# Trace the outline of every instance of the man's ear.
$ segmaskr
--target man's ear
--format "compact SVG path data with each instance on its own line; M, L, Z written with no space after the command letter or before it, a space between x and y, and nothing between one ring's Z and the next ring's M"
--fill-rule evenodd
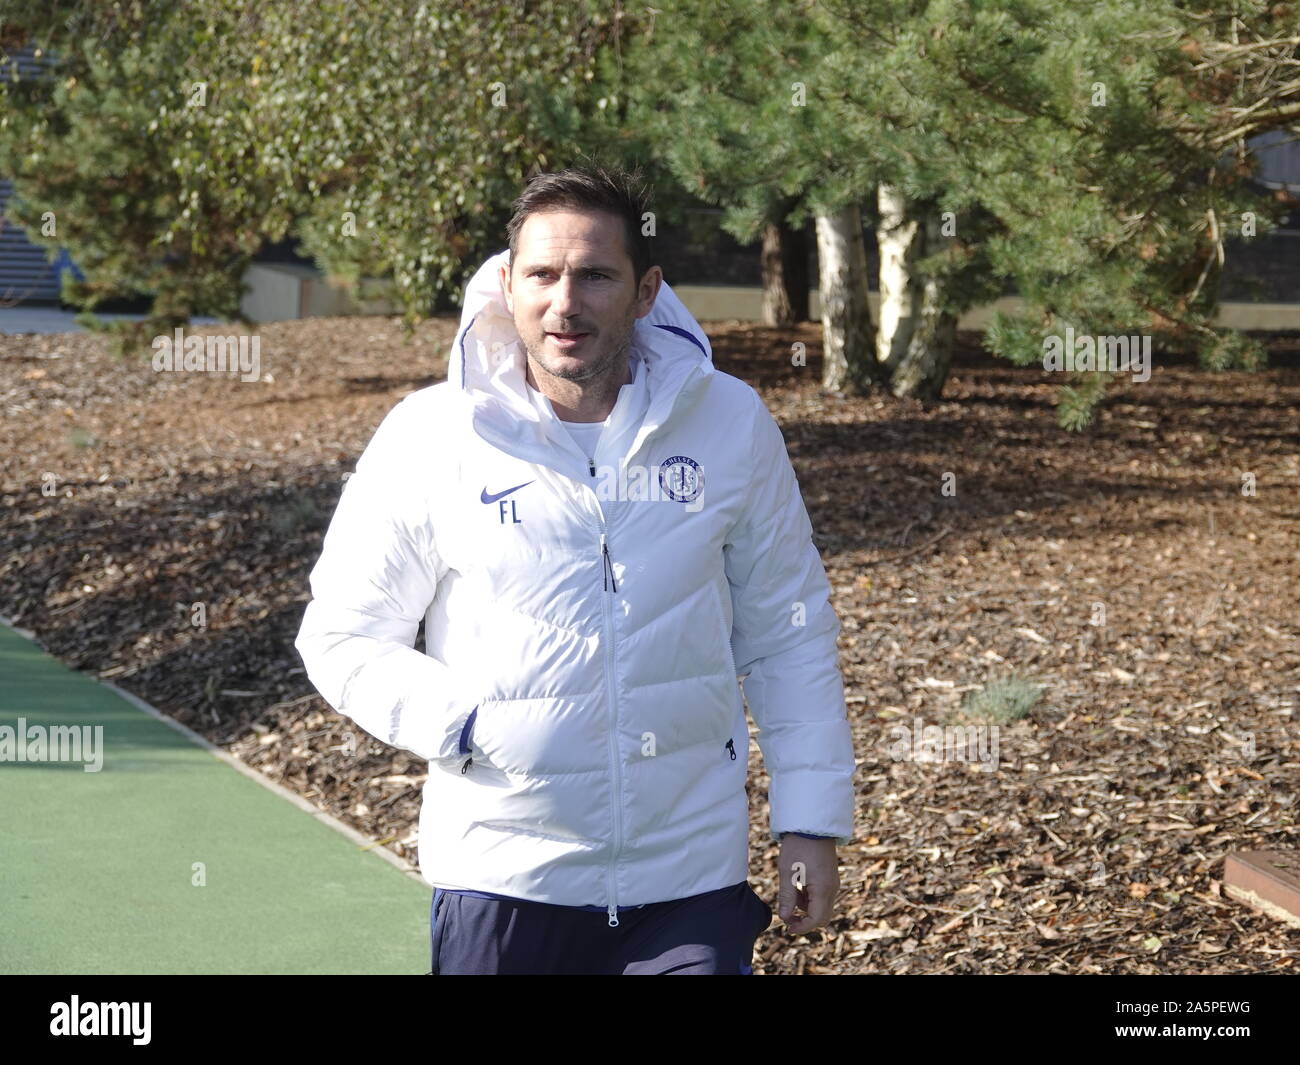
M642 309L637 312L636 317L641 318L649 314L653 308L663 277L661 268L656 265L650 268L642 278L637 292L637 303Z
M513 298L511 290L511 269L508 263L504 263L499 266L499 275L501 287L503 291L507 308L513 315Z

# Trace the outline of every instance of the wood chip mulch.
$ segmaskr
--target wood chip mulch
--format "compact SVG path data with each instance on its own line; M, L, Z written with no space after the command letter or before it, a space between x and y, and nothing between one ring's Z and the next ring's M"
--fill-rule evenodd
M1274 335L1268 371L1213 374L1165 356L1146 383L1123 381L1082 436L1056 428L1052 375L989 359L966 333L942 402L928 406L885 398L837 399L820 392L820 329L810 324L776 330L735 322L708 324L718 366L756 385L783 426L842 618L841 661L858 753L858 838L840 850L842 889L834 922L806 936L786 936L778 919L757 943L756 973L1284 973L1296 970L1296 932L1223 896L1222 861L1231 850L1297 848L1296 783L1300 759L1300 339ZM343 481L381 418L406 393L444 378L455 318L426 321L408 345L394 319L373 317L272 323L260 326L263 381L152 372L147 359L120 363L94 335L0 336L0 610L70 666L111 679L412 862L424 762L366 736L314 694L292 645L308 595L307 579ZM963 696L1010 672L1033 679L1044 691L1026 717L998 726L995 772L973 762L896 759L900 726L981 724L963 711ZM766 840L766 777L751 741L753 886L776 907L775 848ZM789 365L794 341L807 344L808 366Z

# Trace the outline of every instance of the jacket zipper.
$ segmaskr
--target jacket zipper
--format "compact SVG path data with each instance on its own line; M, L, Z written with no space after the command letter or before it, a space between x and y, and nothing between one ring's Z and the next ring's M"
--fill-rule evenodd
M621 770L618 753L617 732L618 723L616 686L613 665L613 592L617 591L608 550L604 520L602 515L600 541L604 597L603 602L607 634L605 656L606 681L610 699L611 725L609 734L611 757L614 774L614 803L615 825L614 846L608 872L609 903L607 907L608 923L610 927L618 927L615 868L621 845L621 803L622 795Z
M605 643L605 672L611 707L610 747L614 781L614 845L607 875L609 899L607 910L609 927L618 927L616 880L616 864L621 845L621 808L622 790L617 738L617 699L613 663L613 638L614 632L612 595L617 589L607 544L605 519L597 497L597 509L600 514L600 537L603 601L606 638ZM587 456L590 477L596 476L593 456Z
M607 875L609 899L607 910L609 927L618 927L616 880L616 864L621 845L621 808L622 790L617 738L617 700L613 661L613 640L614 632L612 595L617 589L607 543L605 519L597 496L597 509L601 516L599 521L602 575L603 605L606 638L605 643L605 672L610 701L611 719L609 738L614 781L614 845ZM594 478L596 474L593 456L588 456L589 475Z

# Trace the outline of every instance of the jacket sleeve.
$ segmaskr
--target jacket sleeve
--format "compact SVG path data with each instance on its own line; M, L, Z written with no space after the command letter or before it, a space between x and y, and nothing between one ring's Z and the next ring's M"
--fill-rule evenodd
M839 619L830 602L830 588L780 428L757 393L750 389L754 407L751 439L755 465L750 498L724 544L724 563L733 605L732 649L751 713L759 731L757 738L769 776L770 835L773 841L790 832L833 838L842 846L853 838L855 760L838 661Z
M414 462L409 428L418 414L404 399L384 419L347 481L323 542L322 552L309 577L312 595L295 642L309 678L329 705L376 738L429 760L456 759L461 732L476 704L459 695L447 665L413 647L420 620L435 597L440 577L446 572L433 544L429 493L411 482L409 472Z

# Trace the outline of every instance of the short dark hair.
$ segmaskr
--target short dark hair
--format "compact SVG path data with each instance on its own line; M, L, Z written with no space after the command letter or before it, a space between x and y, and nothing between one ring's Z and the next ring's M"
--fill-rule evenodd
M640 171L629 172L615 166L581 165L550 173L538 173L529 179L522 193L513 205L513 213L507 225L511 269L516 258L519 233L528 215L556 209L597 210L611 213L622 220L625 236L625 245L634 267L634 284L638 285L653 263L653 251L650 237L642 233L643 216L651 209L651 190L643 183Z

